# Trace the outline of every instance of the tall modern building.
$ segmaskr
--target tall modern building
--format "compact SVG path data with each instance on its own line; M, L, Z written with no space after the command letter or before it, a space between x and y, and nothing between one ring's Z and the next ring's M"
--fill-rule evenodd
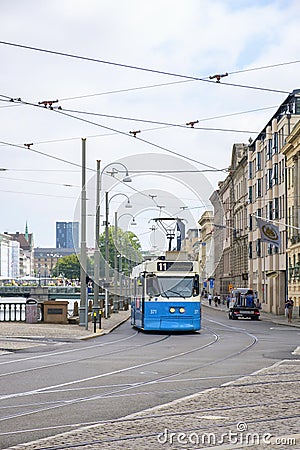
M67 248L72 249L70 248L79 249L79 222L56 222L56 248Z

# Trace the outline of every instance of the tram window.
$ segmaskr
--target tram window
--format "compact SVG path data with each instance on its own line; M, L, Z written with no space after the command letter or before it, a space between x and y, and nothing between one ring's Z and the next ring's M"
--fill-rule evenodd
M155 296L159 294L159 288L158 281L156 277L157 276L149 276L147 279L147 294L150 296Z
M137 291L137 296L143 296L143 290L145 279L145 278L140 276L140 277L137 278L137 287L136 285L137 289L136 289Z
M195 296L199 295L199 275L195 275L194 281L193 292L193 296Z

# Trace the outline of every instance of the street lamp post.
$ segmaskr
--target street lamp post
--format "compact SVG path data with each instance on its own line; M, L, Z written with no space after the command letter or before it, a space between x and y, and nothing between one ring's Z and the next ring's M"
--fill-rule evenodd
M128 169L124 164L120 162L110 163L103 168L100 173L100 160L97 160L97 170L96 193L96 204L95 227L95 241L94 264L94 291L93 308L93 312L99 311L99 294L100 272L100 251L99 246L100 224L100 204L101 200L102 178L103 173L106 168L112 165L119 165L125 169L125 177L121 180L124 182L130 182L132 181L129 175ZM105 286L105 296L106 300L105 307L107 306L107 289ZM113 167L113 175L119 171ZM107 319L107 310L104 315ZM107 272L105 268L105 275Z
M118 309L122 310L123 308L123 302L121 290L121 284L122 280L120 272L121 271L120 266L120 262L122 265L122 256L120 253L119 258L119 265L118 270L119 274L118 276L117 270L117 266L118 250L117 246L118 242L118 220L122 217L126 215L132 216L132 220L131 225L136 225L135 219L133 215L129 213L126 213L122 214L118 219L118 215L116 210L115 215L115 230L114 228L115 234L115 244L114 263L115 273L114 271L115 279L115 283L114 281L115 286L114 293L114 310L116 313ZM119 282L119 303L118 305L117 294L117 290L118 280Z
M129 198L126 194L122 193L118 193L113 195L109 200L108 196L108 192L106 192L105 195L106 214L105 215L105 281L106 285L105 296L105 318L109 317L109 308L108 301L109 303L108 293L108 289L110 281L109 280L109 231L108 227L109 223L109 204L111 200L115 197L119 195L123 195L127 198L127 202L125 206L127 208L131 208L132 206ZM114 312L118 312L118 306L117 302L116 293L114 293ZM116 252L115 254L115 271L116 269ZM115 284L116 286L116 281Z
M99 308L100 310L99 301L99 291L100 269L100 251L99 246L100 224L100 165L101 161L97 159L97 169L96 192L96 208L95 231L95 241L94 264L94 294L92 311L94 317L94 313L99 314Z

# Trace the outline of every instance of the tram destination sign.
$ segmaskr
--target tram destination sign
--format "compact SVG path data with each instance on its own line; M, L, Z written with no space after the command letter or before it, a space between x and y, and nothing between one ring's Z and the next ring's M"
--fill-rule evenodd
M157 271L170 271L185 272L192 271L193 269L193 262L189 261L160 261L158 262L157 263Z

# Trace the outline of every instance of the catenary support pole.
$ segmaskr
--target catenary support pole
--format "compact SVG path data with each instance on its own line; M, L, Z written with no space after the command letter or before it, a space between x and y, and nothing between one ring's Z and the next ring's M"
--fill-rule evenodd
M86 241L86 181L86 139L82 137L82 179L81 202L81 240L80 263L80 280L81 284L80 295L79 321L79 325L83 326L85 324L87 328L86 312L87 298L86 270L87 266Z
M94 313L98 314L100 309L99 302L99 294L100 272L100 251L99 246L100 224L100 192L101 180L100 165L101 161L97 159L97 167L96 190L96 205L95 228L95 240L94 263L94 290L93 307L92 309Z

